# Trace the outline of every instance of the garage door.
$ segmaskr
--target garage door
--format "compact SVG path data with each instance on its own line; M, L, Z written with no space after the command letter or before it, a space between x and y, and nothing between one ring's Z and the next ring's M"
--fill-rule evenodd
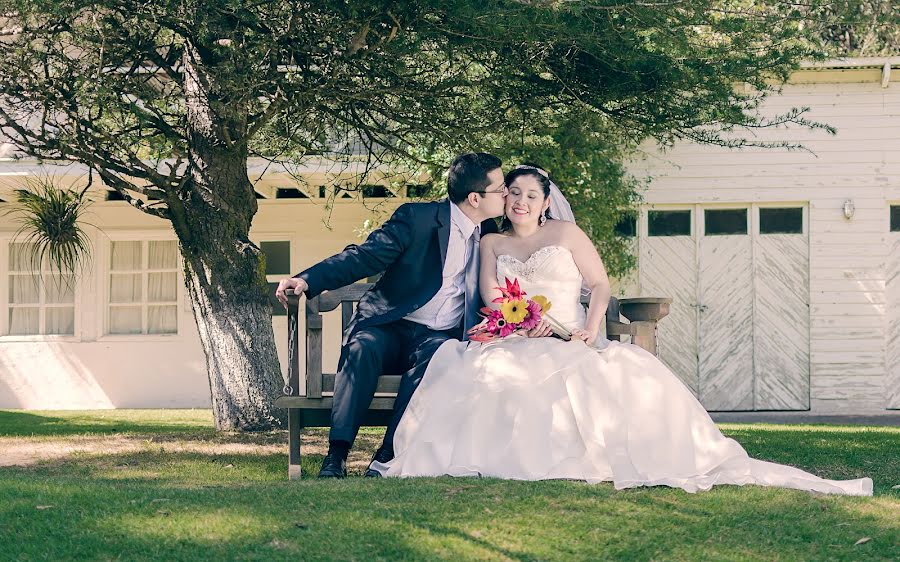
M809 408L809 322L808 239L804 206L753 206L716 207L699 205L686 208L656 208L647 210L641 234L640 279L641 294L673 296L672 313L660 325L660 358L687 384L707 409L719 411L758 410L803 410Z

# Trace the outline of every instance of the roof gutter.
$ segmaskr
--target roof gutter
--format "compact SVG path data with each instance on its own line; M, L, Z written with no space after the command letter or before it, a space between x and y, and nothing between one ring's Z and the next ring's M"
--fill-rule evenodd
M858 69L882 68L882 77L881 84L882 88L887 88L890 82L892 66L896 66L900 67L900 56L895 56L891 57L869 57L847 58L831 59L823 61L801 63L800 68L804 70Z

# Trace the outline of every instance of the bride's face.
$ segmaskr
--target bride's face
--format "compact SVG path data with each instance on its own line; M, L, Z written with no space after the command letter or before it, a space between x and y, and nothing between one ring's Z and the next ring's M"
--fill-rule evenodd
M513 225L525 225L538 222L541 213L549 207L549 199L545 197L543 189L537 180L531 176L519 176L509 187L509 194L506 199L505 214Z

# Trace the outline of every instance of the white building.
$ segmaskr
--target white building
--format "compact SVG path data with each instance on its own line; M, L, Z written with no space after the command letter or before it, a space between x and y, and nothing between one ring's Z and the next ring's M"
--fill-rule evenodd
M837 61L805 67L765 109L773 113L808 105L808 117L837 127L837 134L793 128L757 131L758 140L797 140L813 152L754 149L739 152L685 143L662 155L648 148L646 157L631 167L634 174L653 176L638 223L639 269L634 277L623 282L623 293L673 296L671 315L660 324L660 355L698 395L708 410L809 410L813 413L877 414L900 407L900 86L900 78L890 65L900 66L900 58Z
M797 106L811 107L810 117L836 126L838 135L796 128L757 131L760 139L800 141L813 152L760 149L733 151L683 143L663 155L649 146L631 168L635 174L653 176L636 227L639 271L616 285L623 295L674 296L671 315L660 323L660 355L712 410L807 410L815 414L879 414L900 407L900 90L890 70L900 59L857 59L811 66L799 72L765 110L773 112ZM206 407L210 403L204 361L183 283L170 224L135 210L122 201L106 201L101 190L87 220L95 257L69 295L32 286L30 269L18 259L11 238L18 225L0 215L0 408ZM267 173L256 189L262 198L250 237L267 251L270 282L294 273L358 240L357 231L377 203L387 213L403 201L403 193L371 192L365 203L354 197L336 198L327 226L325 202L317 188L298 187L288 174ZM0 163L0 200L11 201L13 189L42 168L34 162ZM339 318L326 320L325 368L336 366ZM283 366L286 359L286 317L272 318ZM82 172L71 168L54 172L63 183ZM323 173L311 168L305 176L313 187Z

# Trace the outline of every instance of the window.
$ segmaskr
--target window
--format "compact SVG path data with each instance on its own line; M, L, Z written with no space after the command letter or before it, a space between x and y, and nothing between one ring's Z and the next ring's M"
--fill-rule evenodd
M272 308L273 316L285 316L287 313L282 304L275 298L274 294L280 280L285 277L293 275L290 262L290 241L264 241L260 243L260 247L264 254L266 259L266 271L268 290L268 295Z
M648 211L648 236L666 236L691 235L691 210L677 210L675 211Z
M900 232L900 205L892 205L890 208L890 231L895 232Z
M635 216L626 215L620 218L614 228L615 235L616 234L623 237L635 237L637 230L636 225L637 221Z
M364 198L391 198L395 196L388 188L382 185L364 185L360 187Z
M178 253L176 241L115 241L111 243L109 285L108 334L177 334Z
M707 236L714 235L744 235L748 233L747 224L747 208L742 209L728 209L720 210L706 209L704 217L705 219L705 233Z
M275 199L297 199L308 198L308 196L300 190L296 188L276 188Z
M432 191L433 185L429 183L424 184L411 184L407 186L407 198L425 198L429 196L431 191Z
M803 213L802 208L759 208L760 225L760 234L767 234L794 233L801 234L803 231Z
M45 256L40 265L32 260L30 246L23 243L9 243L9 254L8 335L74 335L75 306L74 291L75 279L71 272L62 272L50 266L49 261Z

